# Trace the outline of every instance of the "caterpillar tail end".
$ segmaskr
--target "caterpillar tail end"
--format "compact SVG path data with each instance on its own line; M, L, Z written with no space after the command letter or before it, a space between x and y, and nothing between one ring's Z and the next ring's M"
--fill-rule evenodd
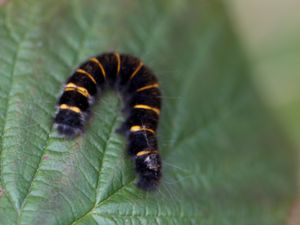
M54 125L58 133L62 136L70 138L73 138L79 135L83 132L83 119L82 119L80 114L72 112L73 111L67 110L59 110L55 117L54 121Z
M81 134L82 133L82 129L73 127L65 124L61 124L55 123L55 127L59 134L62 136L70 138L73 138Z

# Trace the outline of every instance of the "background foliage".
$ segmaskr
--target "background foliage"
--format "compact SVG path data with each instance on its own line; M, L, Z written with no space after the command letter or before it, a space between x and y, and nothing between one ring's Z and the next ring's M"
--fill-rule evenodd
M295 188L293 150L281 133L279 128L261 102L249 78L250 71L222 5L217 1L190 1L170 0L160 1L108 0L99 1L17 0L6 3L0 10L0 128L1 135L0 160L0 225L19 224L190 224L283 224L287 216ZM85 134L74 140L66 140L58 136L52 126L54 106L62 84L76 66L89 56L110 50L131 53L140 57L155 70L161 82L164 98L159 139L164 165L163 171L164 175L160 189L154 193L145 193L136 189L132 162L125 156L125 139L114 131L123 121L120 111L122 104L116 93L106 93L95 107L95 112L88 125Z

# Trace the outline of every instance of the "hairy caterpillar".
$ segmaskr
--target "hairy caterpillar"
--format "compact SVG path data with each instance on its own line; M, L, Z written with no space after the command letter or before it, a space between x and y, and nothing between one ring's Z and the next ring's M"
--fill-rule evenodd
M139 177L137 186L145 190L152 190L156 188L159 183L161 175L161 163L156 136L156 132L158 124L161 105L161 94L159 88L159 84L155 76L150 69L146 66L138 59L130 55L115 53L105 53L92 58L80 65L78 69L70 76L64 86L64 90L57 103L57 110L54 121L57 129L60 134L68 137L74 137L82 132L91 106L100 90L110 87L120 92L124 100L125 104L126 119L120 130L124 133L128 140L128 152L135 162L136 171Z

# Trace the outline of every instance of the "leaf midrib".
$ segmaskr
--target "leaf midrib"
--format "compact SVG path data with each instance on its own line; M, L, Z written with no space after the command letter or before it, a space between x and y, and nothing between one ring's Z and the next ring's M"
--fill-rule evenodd
M15 72L16 66L19 56L19 52L21 51L23 42L27 39L26 38L28 31L26 31L23 35L21 39L18 43L15 54L14 53L12 68L10 77L11 77L8 91L7 96L7 98L5 106L5 110L3 119L4 123L3 124L1 134L2 132L1 139L1 143L0 162L1 169L0 172L1 172L0 177L0 181L6 190L8 190L6 187L5 183L3 180L3 176L1 175L3 171L3 165L2 161L3 159L4 139L5 135L5 131L7 124L7 119L8 113L10 110L11 94L13 89L15 78ZM19 208L18 208L16 203L14 202L10 192L6 191L9 200L13 206L16 212L19 214Z
M33 177L31 181L30 180L30 185L22 202L21 201L21 206L18 213L17 224L18 225L20 225L22 221L22 213L25 205L30 193L31 193L32 186L37 177L39 171L43 160L42 160L45 155L46 151L47 147L48 148L51 138L51 133L53 129L53 124L50 130L46 139L46 143L45 144L42 148L43 149L42 152L38 165L36 169ZM87 32L83 32L83 38L81 38L77 52L76 56L75 56L73 61L77 62L80 58L80 51L84 45L85 41L86 43Z
M45 144L42 148L43 150L37 167L30 183L29 187L23 200L21 203L21 207L19 209L15 207L17 212L18 212L17 225L20 225L22 221L22 215L24 207L31 191L33 183L35 181L41 166L42 160L46 152L46 150L49 145L51 138L51 132L53 129L53 124L50 130L46 139L46 143ZM81 58L80 54L86 42L88 34L88 32L82 32L83 34L82 38L80 39L79 46L77 50L77 54L75 54L75 56L73 60L74 63L72 64L78 63L79 59ZM92 18L94 19L93 20L89 27L88 26L89 30L93 28L96 20L96 16ZM111 132L109 136L108 140L110 138L111 134ZM97 187L98 185L98 179L97 181ZM116 119L115 122L117 119L116 117ZM113 124L112 127L114 126ZM98 178L99 180L99 175ZM0 159L1 161L1 157Z

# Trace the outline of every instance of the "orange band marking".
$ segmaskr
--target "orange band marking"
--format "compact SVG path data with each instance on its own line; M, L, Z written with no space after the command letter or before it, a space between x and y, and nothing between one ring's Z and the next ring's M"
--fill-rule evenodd
M76 85L77 84L71 83L69 83L65 85L64 91L75 91L81 94L86 97L90 97L90 95L87 89L84 88Z
M134 105L134 108L141 109L151 110L152 111L159 115L160 113L160 109L156 108L146 105L140 104L136 104L138 105Z
M83 74L90 78L95 84L97 83L93 76L89 73L82 69L77 69L76 72Z
M149 154L157 154L158 152L159 151L155 151L151 150L153 151L149 150L143 150L139 152L135 155L137 156L141 156Z
M120 72L121 64L120 54L118 53L114 53L115 56L117 60L117 76L118 76Z
M144 127L144 126L135 125L131 127L130 130L131 132L146 131L150 132L154 134L155 134L155 131L149 128Z
M139 66L138 66L132 74L129 79L133 79L136 74L137 74L144 64L142 63L144 62L140 62Z
M89 60L97 64L101 71L104 78L106 78L106 73L104 68L102 64L97 58L94 57Z
M159 87L159 83L155 83L153 84L147 85L143 87L136 90L136 92L140 92L148 89L154 88L158 88Z
M81 113L81 111L78 107L72 106L70 106L66 104L62 104L58 107L61 109L65 109L70 110L77 113Z

